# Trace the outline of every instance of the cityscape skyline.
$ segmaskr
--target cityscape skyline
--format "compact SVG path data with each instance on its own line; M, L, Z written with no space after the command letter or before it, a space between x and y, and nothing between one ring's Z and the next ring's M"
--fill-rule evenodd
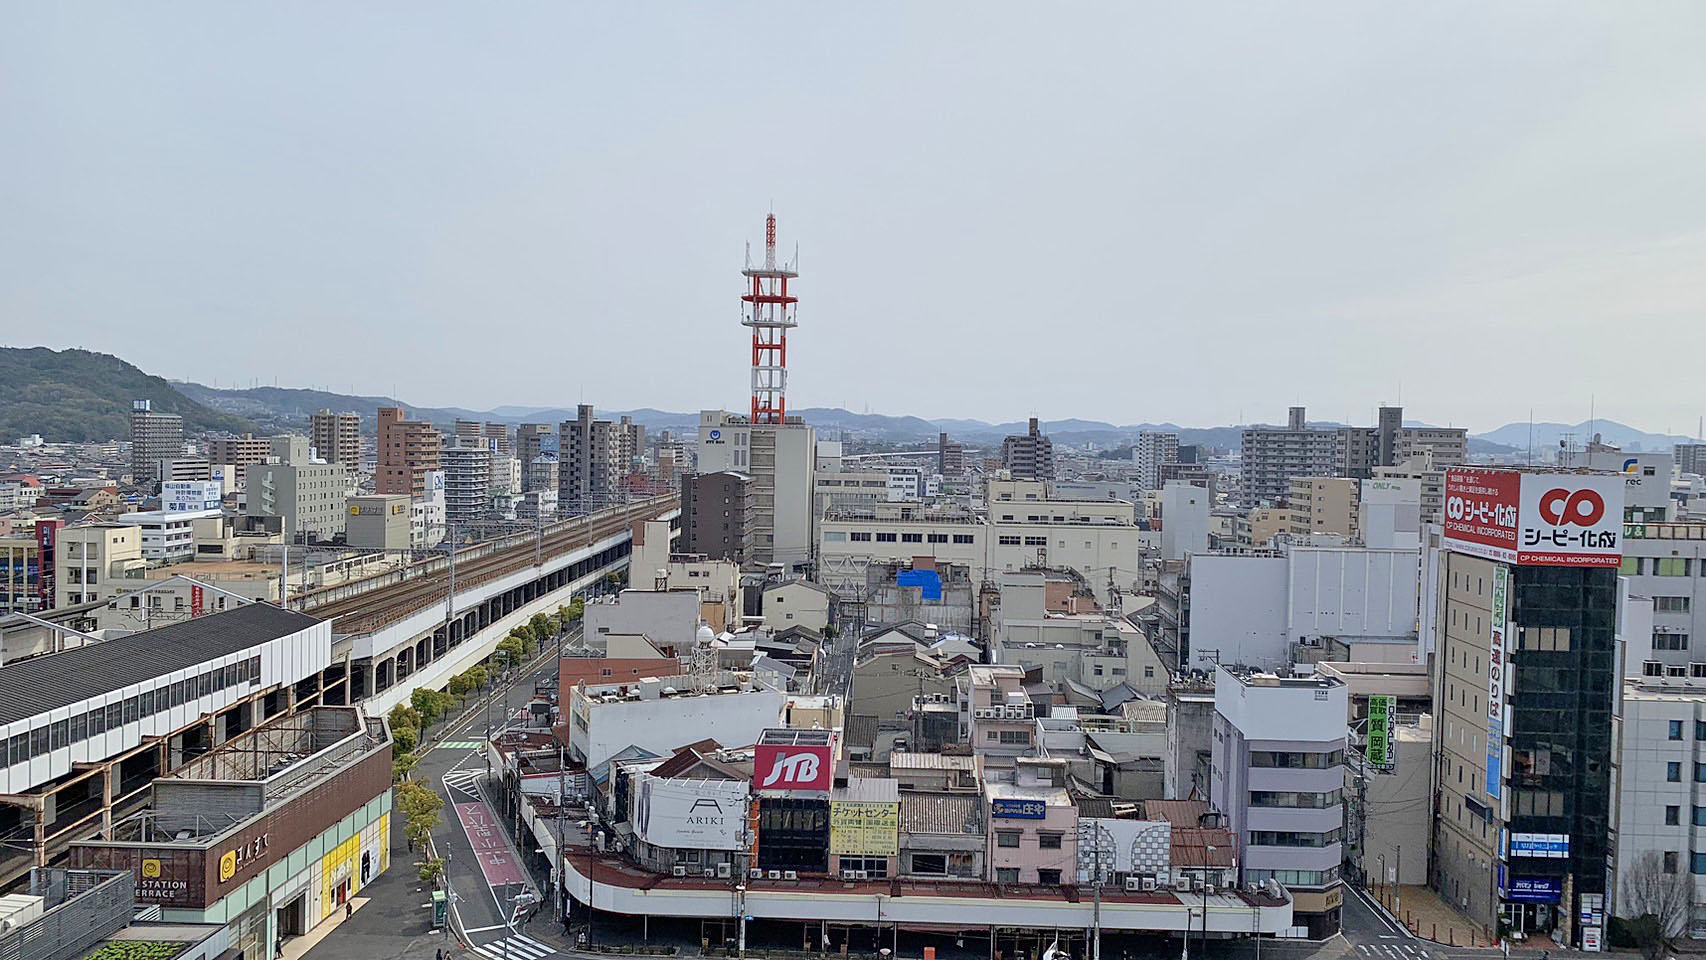
M330 384L372 376L379 339L387 340L380 386L424 401L453 376L468 407L597 399L678 409L745 398L738 272L770 209L801 268L792 403L886 411L933 383L937 416L1092 415L1131 422L1156 409L1193 424L1254 421L1279 400L1345 420L1383 400L1463 425L1495 408L1506 418L1585 419L1592 404L1647 428L1685 432L1701 411L1677 388L1700 336L1698 264L1706 202L1691 186L1706 134L1676 122L1706 95L1688 27L1605 8L1550 9L1538 35L1528 10L1441 6L1377 12L1348 3L1310 13L1113 7L1042 18L1021 7L985 7L969 22L953 8L866 7L860 13L606 10L590 16L542 7L497 24L452 6L342 10L343 36L392 35L385 47L327 38L320 24L260 7L207 7L191 27L131 9L26 9L0 46L9 65L0 142L15 173L0 190L10 231L0 241L0 309L17 320L5 339L100 347L135 339L132 361L169 377L205 378L217 341L224 372L239 383L297 369ZM1605 363L1604 341L1614 328L1662 345L1635 364ZM760 70L738 55L748 21L765 21L772 52ZM1078 337L1051 357L1017 349L1029 337L1065 326ZM639 82L610 84L643 54L650 67ZM575 396L524 389L566 379Z

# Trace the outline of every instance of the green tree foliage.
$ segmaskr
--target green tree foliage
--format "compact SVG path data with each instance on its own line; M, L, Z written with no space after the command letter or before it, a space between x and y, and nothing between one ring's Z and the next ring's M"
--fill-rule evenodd
M471 690L479 690L485 687L489 679L489 672L484 665L475 665L463 674L469 681Z
M400 783L408 779L419 766L420 759L415 753L411 752L394 753L393 776L393 783Z
M439 821L439 814L444 804L444 799L418 781L410 779L396 789L396 802L405 819L405 834L412 847L424 844Z
M424 726L420 713L412 707L406 704L399 704L393 708L388 717L393 728L404 725L411 726L419 730Z
M400 725L393 723L391 729L393 740L394 752L398 754L409 754L414 752L420 741L420 732L418 728L407 724Z
M438 722L449 709L453 701L449 695L426 688L417 688L412 692L410 704L422 719L424 729Z
M434 885L445 875L445 863L443 859L433 858L425 861L419 867L419 878L422 883L429 886Z
M461 698L466 696L474 687L467 672L464 672L451 677L447 684L447 692L454 697Z
M56 351L43 348L0 348L0 436L14 437L34 433L59 441L100 441L128 438L132 399L149 399L155 412L183 415L186 434L210 431L263 432L254 422L238 416L220 413L190 399L163 378L149 375L114 356L81 350Z
M518 638L512 635L496 645L496 650L508 654L508 663L512 665L519 664L524 654L523 642Z
M550 618L545 613L536 613L529 621L532 638L537 641L542 641L554 636L555 631L550 622Z

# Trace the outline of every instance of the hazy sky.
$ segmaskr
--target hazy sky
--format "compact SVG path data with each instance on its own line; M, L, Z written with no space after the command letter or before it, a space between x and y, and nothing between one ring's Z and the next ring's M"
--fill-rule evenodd
M801 248L799 327L791 341L791 404L1002 420L1031 415L1200 424L1283 420L1287 404L1307 403L1311 417L1372 423L1374 405L1400 398L1413 418L1487 429L1509 420L1603 417L1690 433L1706 405L1699 388L1706 329L1706 6L1698 3L1269 3L447 4L13 3L0 32L0 342L102 349L167 377L392 393L420 405L745 406L750 355L737 310L743 250L773 202L786 249Z

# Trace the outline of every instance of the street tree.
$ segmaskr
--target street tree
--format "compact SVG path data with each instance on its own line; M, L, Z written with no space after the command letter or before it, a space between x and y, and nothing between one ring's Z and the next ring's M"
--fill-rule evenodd
M1647 960L1655 960L1674 949L1676 941L1684 934L1690 919L1693 887L1692 878L1675 860L1667 864L1661 851L1649 851L1636 858L1620 883L1624 916L1633 918L1626 927Z

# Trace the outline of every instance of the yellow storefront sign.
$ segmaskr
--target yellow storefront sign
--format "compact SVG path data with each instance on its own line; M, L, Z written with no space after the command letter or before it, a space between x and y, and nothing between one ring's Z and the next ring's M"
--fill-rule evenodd
M830 850L832 854L860 856L898 856L898 803L844 801L830 803Z

